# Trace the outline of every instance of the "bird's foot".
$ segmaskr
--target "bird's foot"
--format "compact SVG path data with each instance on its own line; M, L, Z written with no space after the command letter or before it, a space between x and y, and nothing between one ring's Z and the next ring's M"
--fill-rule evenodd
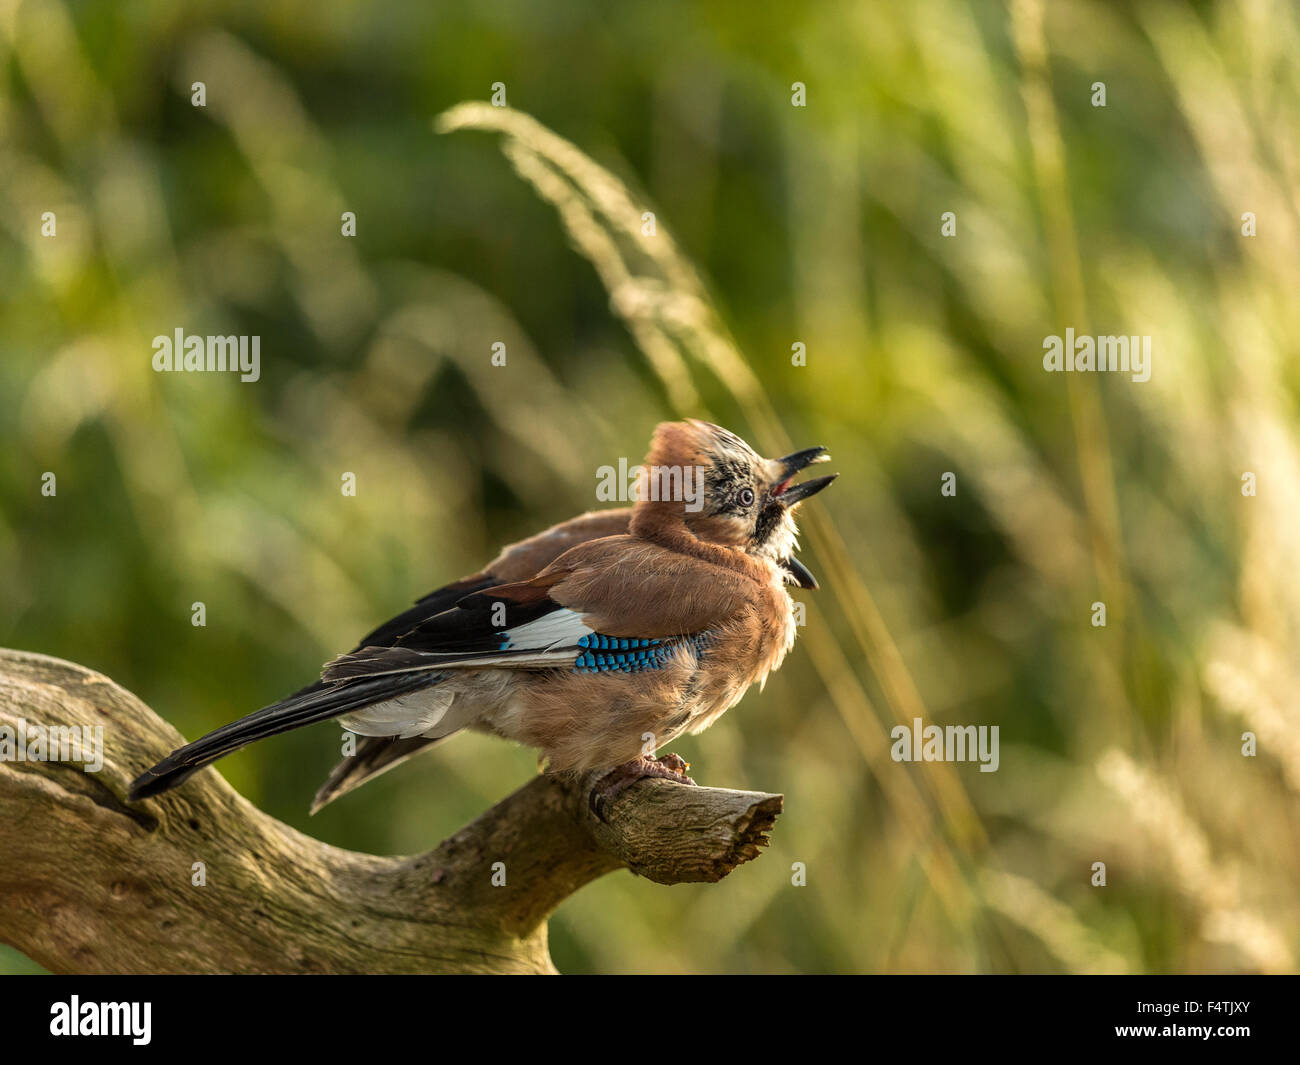
M696 783L686 772L691 766L677 754L669 753L657 758L650 756L641 756L614 768L597 781L589 795L589 807L603 821L608 821L607 813L610 805L616 798L639 780L650 778L666 779L692 786Z

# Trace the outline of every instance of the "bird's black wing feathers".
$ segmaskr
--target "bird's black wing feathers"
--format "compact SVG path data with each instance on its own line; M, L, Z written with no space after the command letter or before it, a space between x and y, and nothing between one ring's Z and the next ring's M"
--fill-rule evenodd
M572 612L549 597L546 587L527 583L492 587L460 598L454 607L422 620L388 646L368 646L337 658L326 667L322 676L326 683L444 666L503 665L545 668L552 653L549 644L564 645L568 636L575 640L587 630ZM536 639L517 639L520 629L550 616L568 621Z
M369 646L390 646L422 622L455 606L458 601L470 594L492 586L497 581L489 575L479 575L438 588L425 596L408 609L382 624L360 640L354 650Z

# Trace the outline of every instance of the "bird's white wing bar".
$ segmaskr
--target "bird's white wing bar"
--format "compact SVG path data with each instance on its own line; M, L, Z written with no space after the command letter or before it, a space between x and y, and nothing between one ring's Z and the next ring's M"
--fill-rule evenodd
M562 608L513 628L504 629L505 642L501 650L533 650L545 652L567 648L576 653L580 646L579 640L594 633L592 628L586 625L579 614L566 608Z

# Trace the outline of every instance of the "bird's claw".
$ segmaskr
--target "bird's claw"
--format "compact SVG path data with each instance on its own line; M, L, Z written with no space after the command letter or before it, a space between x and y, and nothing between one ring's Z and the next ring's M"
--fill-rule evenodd
M687 773L691 765L676 754L669 753L660 757L642 756L614 768L598 780L589 794L589 805L592 812L604 822L608 822L608 813L610 805L616 798L639 780L650 778L666 779L694 787L696 783Z

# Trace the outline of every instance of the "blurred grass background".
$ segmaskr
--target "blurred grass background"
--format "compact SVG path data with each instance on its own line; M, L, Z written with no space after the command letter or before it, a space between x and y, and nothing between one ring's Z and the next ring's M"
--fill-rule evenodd
M582 890L551 921L552 954L563 971L1293 971L1300 928L1300 581L1296 350L1300 341L1300 30L1294 5L1064 2L767 5L429 4L0 2L0 642L94 666L138 694L191 739L308 681L326 658L427 590L480 567L502 544L595 505L596 466L639 458L657 420L703 413L773 454L784 443L828 445L842 480L805 510L805 558L824 583L787 666L702 737L677 745L705 783L783 791L788 803L767 854L718 885L662 888L620 873ZM466 735L307 819L307 802L338 753L339 731L322 726L262 743L219 764L236 788L280 819L337 845L389 854L427 849L534 773L532 752ZM262 336L262 381L152 372L152 340L175 330ZM1152 380L1043 373L1042 340L1065 331L1154 336ZM1001 726L1001 768L891 762L888 728L912 720ZM462 107L441 137L430 123L458 101L487 99L497 81L519 112ZM357 237L340 237L341 212L357 213ZM939 496L943 472L958 474L957 498ZM1259 735L1259 757L1241 756L1244 730ZM57 238L41 237L41 212L57 213ZM641 211L657 212L657 236L641 236ZM508 367L491 367L492 342L507 343ZM1108 627L1090 625L1093 601L1107 603ZM0 972L34 969L5 949ZM40 495L42 472L58 474L57 497ZM957 236L939 235L943 211L957 213ZM807 887L791 886L791 863L807 863ZM794 81L807 84L808 107L790 106ZM192 82L206 83L207 107L190 106ZM1089 884L1094 861L1107 863L1107 887ZM190 626L193 602L206 603L207 627Z

